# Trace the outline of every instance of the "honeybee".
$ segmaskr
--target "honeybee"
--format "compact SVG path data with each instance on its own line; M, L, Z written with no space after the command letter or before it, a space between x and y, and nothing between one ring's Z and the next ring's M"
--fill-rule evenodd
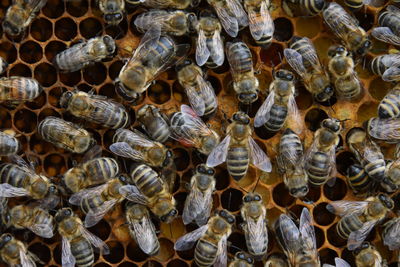
M16 136L16 132L15 131L11 129L6 129L8 130L0 131L0 156L6 156L13 155L20 151L21 149L21 145L19 141L15 136Z
M137 186L132 185L121 187L120 192L122 194L131 201L139 204L146 205L163 223L170 223L176 216L178 212L175 206L176 204L175 200L170 191L171 189L165 181L152 169L148 165L140 164L133 167L130 175L132 183Z
M377 118L372 118L368 120L367 125L367 131L370 136L376 139L386 141L384 142L391 143L397 143L400 138L400 119L398 118L389 118L385 119Z
M265 264L264 267L289 267L289 265L286 258L283 254L273 254L269 256L268 259Z
M241 216L243 220L242 226L245 236L246 243L249 253L258 258L262 258L267 252L268 246L268 235L266 215L267 212L262 199L261 195L254 193L247 193L243 198L243 205L241 208Z
M215 263L215 266L227 266L227 240L232 231L232 227L235 222L235 218L227 210L223 209L223 210L216 211L215 215L209 219L207 224L179 238L176 242L174 247L176 251L179 251L191 249L198 240L196 247L195 247L194 258L195 263L199 266L211 266Z
M254 265L254 260L251 256L244 252L240 251L236 253L235 256L234 260L231 262L230 261L229 267L253 267Z
M2 25L5 32L11 36L18 36L25 31L25 30L31 23L35 19L37 14L46 4L47 0L14 0L11 5L7 10Z
M334 201L327 205L327 210L336 215L342 217L336 227L338 234L344 239L348 239L347 246L348 250L353 250L361 245L374 226L383 221L391 210L394 208L394 202L388 195L381 193L376 196L369 197L364 201L346 201L348 200Z
M255 127L260 127L264 125L265 129L270 133L276 133L283 127L287 119L289 120L299 128L299 123L301 120L295 99L295 91L294 76L292 72L283 69L273 72L274 80L270 85L268 96L255 115L254 124Z
M335 265L325 264L322 265L322 267L351 267L350 264L349 264L344 260L340 258L336 257L335 258Z
M378 107L378 114L379 118L383 119L392 118L396 118L400 117L400 86L395 86L392 90L388 92L384 98L381 101Z
M337 96L349 100L357 98L362 92L362 87L359 79L357 73L354 68L354 62L349 51L345 47L340 45L336 45L329 48L328 53L329 58L328 69L336 91Z
M4 77L0 78L0 102L5 102L6 104L15 105L19 104L19 103L32 100L39 96L43 90L43 88L35 79L31 78L13 76L11 77Z
M325 184L330 178L334 178L336 174L336 148L339 143L339 134L341 130L341 125L339 120L333 118L329 118L322 121L321 126L315 133L313 142L307 151L304 157L305 170L312 185L317 186Z
M190 183L190 192L185 201L184 208L182 216L183 221L185 225L193 221L199 226L206 224L210 216L213 200L212 195L215 189L216 182L214 177L215 171L213 168L211 168L204 164L201 164L196 167L195 173L192 177Z
M203 76L204 76L202 71L200 67L196 66L190 59L186 59L183 63L176 66L176 69L179 82L185 90L186 94L188 97L191 106L198 116L210 116L215 113L218 106L217 99L213 88L210 82L206 81Z
M171 134L170 130L169 121L168 117L163 113L156 107L152 105L147 104L140 108L137 113L137 119L140 123L145 132L154 140L158 142L162 143L166 142Z
M232 37L236 37L239 31L239 27L245 27L249 24L247 16L239 0L207 0L208 4L209 4L214 8L223 28L224 28L228 35Z
M0 57L0 74L4 73L6 70L9 64L7 62L4 58Z
M141 93L145 92L158 75L173 65L183 59L190 47L188 44L176 44L170 36L161 36L161 27L157 25L148 30L141 40L139 45L131 57L122 68L116 81L117 85L116 90L126 101L135 101Z
M386 54L374 57L370 64L370 68L373 73L382 77L383 80L389 82L396 82L400 80L400 53L396 53L392 54Z
M108 128L117 129L126 127L130 122L129 116L124 106L117 102L104 96L91 94L81 91L75 90L73 91L68 91L63 94L60 99L60 106L65 109L71 114L86 121L92 122Z
M99 9L103 14L104 21L108 24L113 25L118 25L123 19L125 15L125 1L123 0L98 0Z
M188 105L181 105L181 111L173 114L170 121L171 123L171 137L176 140L182 144L189 147L192 146L196 148L201 153L206 155L210 154L212 150L216 147L220 139L218 134L213 130L207 127L207 126Z
M181 36L186 34L192 31L192 25L197 19L195 13L189 13L179 10L170 11L153 9L142 13L135 19L134 23L138 30L143 33L145 32L156 24L161 26L161 32L167 34L175 36Z
M199 2L196 0L178 0L180 1L174 0L125 0L130 4L134 5L139 4L141 4L147 7L158 9L185 9L189 7L189 6L194 7Z
M357 267L388 267L386 260L384 260L380 254L376 249L374 246L373 246L368 242L364 242L361 246L361 247L355 250L353 254L355 255L355 262Z
M400 219L399 217L395 217L386 222L383 226L382 236L383 242L384 245L388 246L389 249L393 251L396 250L400 249Z
M283 174L283 178L284 182L290 193L293 197L300 198L304 197L308 193L309 189L308 184L308 177L303 165L299 163L301 163L303 159L303 147L300 139L298 135L293 131L288 127L283 133L279 145L279 153L277 157L278 170Z
M228 42L226 45L226 52L233 80L233 87L237 95L238 100L244 104L248 105L254 102L258 99L259 86L259 82L254 73L253 63L251 51L245 43L240 41L235 41L233 42Z
M293 37L289 48L284 49L284 56L289 64L301 78L306 88L318 102L323 102L329 100L333 94L334 90L330 82L329 76L325 71L320 62L314 46L311 40L306 37Z
M38 132L44 140L53 144L57 147L67 150L74 153L83 153L95 144L95 140L89 132L75 124L53 116L48 116L38 124Z
M272 168L270 160L266 154L252 138L252 130L250 124L250 119L248 115L241 111L234 113L232 119L232 123L228 126L225 139L210 153L207 159L207 166L214 167L226 161L229 174L237 181L238 181L246 175L250 162L259 169L265 172L271 172Z
M273 20L269 12L270 2L269 0L244 0L244 7L248 15L250 32L252 36L258 45L264 48L268 48L271 45L275 28Z
M141 205L130 202L127 202L125 214L126 220L129 226L129 231L131 236L136 242L143 252L149 255L155 255L159 252L160 248L160 244L157 236L155 227L150 218L150 215L146 206Z
M202 10L200 13L200 17L195 26L198 35L196 43L196 50L195 54L196 62L200 67L206 64L207 67L212 68L216 68L222 65L225 59L224 52L223 40L221 38L221 31L222 27L218 19L214 13Z
M327 8L323 12L323 16L325 23L329 26L331 30L342 42L345 47L349 51L357 58L364 56L372 47L372 43L368 35L363 28L359 26L358 20L349 14L338 4L334 2L330 2Z
M112 55L116 49L116 45L114 39L108 35L103 35L105 36L95 37L83 42L76 44L69 48L57 54L53 59L53 63L57 68L63 72L72 72L77 71L88 66L93 63L98 62Z
M290 266L311 266L318 267L320 266L320 262L318 254L316 241L312 218L307 208L303 208L300 219L299 227L297 227L290 217L285 214L281 214L275 225L275 230L279 244L284 251L290 263Z
M400 45L400 9L393 5L388 5L385 11L379 16L378 21L380 27L376 27L372 30L371 34L377 39L383 42L389 43L397 46Z
M282 3L282 7L285 12L291 17L306 16L313 16L317 15L323 10L326 5L326 4L325 0L283 0Z
M400 150L399 152L400 145L396 145L395 159L393 160L386 161L385 177L382 182L381 185L386 191L391 193L396 191L399 189L400 185Z
M118 176L120 170L118 162L115 159L107 157L101 157L101 150L100 146L93 146L84 156L82 162L78 165L73 167L66 171L63 175L63 182L68 189L75 193L87 187L104 183Z
M36 267L36 262L42 263L36 255L29 251L26 244L14 238L15 237L8 233L5 233L0 236L0 256L1 260L9 266Z
M91 266L94 261L94 257L92 245L100 250L100 253L104 255L109 254L109 248L102 240L91 233L84 227L82 222L78 216L76 216L70 208L63 208L58 210L54 218L57 224L58 231L62 238L62 266L67 266L71 267L76 265L79 266Z
M374 181L372 180L364 169L363 167L358 164L353 164L348 167L346 175L347 180L349 185L352 189L355 194L358 195L366 195L371 192L370 191L373 185L374 185Z

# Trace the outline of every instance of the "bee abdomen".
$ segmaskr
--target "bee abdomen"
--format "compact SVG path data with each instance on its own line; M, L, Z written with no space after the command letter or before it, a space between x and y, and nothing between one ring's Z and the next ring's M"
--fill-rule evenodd
M247 247L249 252L253 255L256 256L260 256L264 255L267 251L268 245L267 229L264 230L266 231L261 231L263 232L259 234L263 236L263 241L261 246L256 245L256 246L251 242L250 237L249 237L247 232L245 232L246 238L245 237Z
M302 5L307 12L309 16L313 16L316 15L322 11L325 5L325 1L323 0L299 0L300 5Z
M329 175L329 158L327 154L319 152L316 152L311 158L308 165L306 169L307 175L308 173L310 183L317 186L324 184L327 180Z
M400 90L394 90L388 94L383 98L378 107L378 114L380 118L395 118L400 116Z
M158 41L156 46L153 48L151 48L148 54L143 60L143 64L150 67L158 66L160 62L164 62L168 60L173 52L175 48L175 44L171 37L165 36L161 36Z
M361 166L355 165L351 165L348 169L347 173L347 177L350 184L353 189L358 192L363 193L367 192L370 186L371 182L368 175L365 170Z
M382 76L385 71L386 71L388 67L385 66L381 61L381 60L383 56L378 56L374 58L373 59L370 64L370 68L373 73L377 75Z
M103 181L103 180L112 178L116 177L119 172L119 166L115 159L106 157L101 157L103 158L98 158L88 162L85 168L87 170L88 174L91 178L91 179L96 180Z
M88 267L93 265L94 260L94 256L92 248L90 244L87 240L83 238L79 238L78 240L73 240L71 243L71 252L72 254L75 258L77 266L82 267Z
M384 12L379 16L378 21L379 25L383 27L389 27L397 36L400 32L400 16L393 16L393 13L389 12Z
M274 104L271 108L269 116L269 118L264 125L267 130L271 132L276 132L280 130L283 126L285 122L287 116L288 110L286 107Z
M363 222L356 216L352 215L350 216L346 216L344 217L338 222L337 227L337 231L340 236L344 239L346 239L349 237L350 233L356 231L362 227L363 226Z
M365 170L371 178L377 181L381 181L383 180L385 175L385 171L386 165L384 159L377 159L376 161L372 162L367 162L363 161L364 168Z
M87 213L97 207L100 207L104 202L102 195L93 195L93 196L89 198L85 198L82 200L81 207L84 212Z
M345 0L345 3L348 8L349 6L349 9L354 10L360 9L364 4L362 0Z
M239 180L246 175L249 163L249 152L247 148L245 147L230 147L228 151L227 160L227 167L230 174L235 180Z
M0 179L2 183L7 183L13 186L18 187L24 187L24 182L25 184L26 179L29 179L28 175L23 171L16 165L12 164L9 164L5 163L7 164L2 164L0 167Z
M0 155L5 156L15 154L19 151L20 147L20 144L18 140L14 137L7 134L4 134L0 132Z
M295 154L296 158L300 159L302 157L303 153L303 149L301 141L297 135L290 129L286 129L281 138L280 145L280 154Z
M197 265L201 267L210 266L215 262L218 250L217 246L209 242L200 239L195 249L194 258Z
M155 118L153 122L152 121L150 126L145 130L150 133L153 139L157 141L162 143L166 141L169 137L171 133L170 132L169 126L163 119L159 118Z
M142 164L135 168L131 175L131 176L135 183L142 193L148 197L152 197L163 190L163 185L161 180L157 173L152 169L146 165Z
M235 59L235 61L242 63L240 64L234 64L231 66L234 72L241 73L251 72L253 69L252 55L248 47L242 42L234 42L236 43L231 44L228 50L228 57Z

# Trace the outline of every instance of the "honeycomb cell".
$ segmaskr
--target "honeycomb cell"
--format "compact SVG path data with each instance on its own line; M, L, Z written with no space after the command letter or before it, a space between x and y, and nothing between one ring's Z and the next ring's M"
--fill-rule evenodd
M134 241L131 241L128 245L126 249L126 254L129 259L135 262L142 262L146 260L148 256L146 255Z
M58 264L59 267L62 264L61 259L61 243L59 244L55 247L54 246L53 253L53 257L54 261Z
M30 109L32 109L34 110L42 108L46 103L46 94L43 90L41 93L41 94L32 101L30 102L25 102L25 106Z
M155 256L156 259L161 262L165 262L172 258L174 255L174 243L169 240L165 238L161 238L159 239L160 245L160 249L159 253Z
M64 12L64 1L62 0L48 0L46 4L43 8L42 11L45 16L51 18L57 18L61 16Z
M149 87L147 92L149 99L153 102L157 104L162 104L170 100L171 94L171 90L169 85L165 82L158 80L157 82Z
M274 39L279 40L277 41L285 42L289 40L293 35L293 27L292 23L289 19L282 17L281 17L274 20L275 29L274 34Z
M57 20L55 24L55 28L54 29L56 37L64 41L70 41L74 39L76 37L77 33L77 27L75 23L72 19L68 18L62 18L58 20Z
M47 87L51 86L56 83L57 79L56 69L51 65L47 63L41 63L35 67L34 74L34 78L43 86Z
M267 49L261 49L260 56L261 61L266 65L269 67L274 67L280 64L283 58L284 58L283 53L283 48L281 44L276 43L272 43L270 47Z
M109 241L111 242L107 242L107 244L110 250L110 253L107 255L103 255L104 259L108 262L113 264L118 263L123 260L124 256L124 248L122 244L118 242L114 241Z
M349 166L355 163L355 159L353 154L351 152L347 151L342 151L344 152L339 153L336 158L337 168L340 174L345 175L347 174L347 170Z
M14 65L9 71L9 76L17 76L28 77L32 77L32 73L30 68L27 65L19 63L19 64Z
M241 208L242 202L243 193L236 189L230 188L226 190L221 194L221 202L222 208L226 209L229 211L234 212L232 211L237 211Z
M298 36L307 37L311 39L316 36L318 35L321 30L322 26L319 17L315 16L317 17L300 17L296 19L295 25L296 33Z
M338 255L334 250L327 248L323 248L325 249L321 249L319 252L321 262L329 264L333 264L335 267L335 257L338 257Z
M106 263L102 262L100 263L98 263L93 266L95 267L110 267L112 266Z
M318 225L325 226L330 224L334 221L335 217L335 215L329 212L326 208L327 204L326 202L322 202L315 206L313 210L313 216L314 220Z
M232 253L233 254L239 250L247 251L245 238L243 234L237 232L233 232L229 237L227 241L231 243L231 246L228 247L228 251Z
M80 17L84 15L88 12L88 2L90 1L67 1L66 4L66 9L69 14L75 17Z
M108 71L109 76L111 80L115 80L118 76L124 64L122 61L115 61L109 66Z
M273 199L276 204L282 207L287 207L291 205L295 200L289 193L289 192L284 183L280 183L274 187L273 190Z
M315 131L320 128L320 125L322 121L328 117L327 113L323 110L321 109L315 108L310 110L306 113L305 120L305 124L308 129L312 131Z
M14 63L17 58L17 50L13 44L9 42L5 41L2 41L0 45L0 56L6 60L9 64Z
M101 22L97 19L93 18L87 18L80 22L79 27L80 34L85 38L88 39L92 38L96 36L100 35L100 34L102 30L102 26Z
M87 67L83 70L83 77L85 81L89 84L94 85L98 85L104 82L107 76L107 68L101 63L96 63L92 65Z
M368 90L371 96L375 99L379 101L381 101L384 97L393 87L393 86L391 83L383 81L380 77L373 79L370 84Z
M185 104L189 104L189 102L183 87L182 87L178 81L175 81L173 84L172 88L173 94L173 98L180 103Z
M30 33L32 37L36 40L41 42L45 42L49 40L51 38L53 30L52 27L52 23L48 20L44 18L40 18L33 21L31 26L30 29Z
M43 55L42 49L38 43L32 41L28 41L24 43L20 47L19 51L21 59L27 63L30 64L40 61Z
M171 261L167 264L167 267L188 267L189 265L185 262L179 259L175 259Z
M59 108L60 108L59 101L59 100L61 96L67 89L62 87L55 87L51 89L50 90L48 96L48 103L54 107Z
M45 55L48 61L51 62L52 62L55 56L59 53L65 50L67 47L64 43L57 41L52 41L48 43L45 48Z
M117 40L124 38L127 33L128 29L128 25L126 19L123 19L118 26L109 26L105 28L105 33Z
M377 115L377 110L378 104L379 103L367 101L369 102L366 102L359 107L357 113L357 121L361 123L371 118L372 117L376 117Z
M147 267L162 267L162 263L161 265L159 262L152 260L148 261L142 266Z
M211 84L213 88L216 95L220 94L219 93L222 89L221 83L220 82L218 78L214 76L208 76L207 79Z
M314 225L315 234L316 238L317 248L321 248L323 245L325 241L325 235L323 230L319 227Z
M305 87L301 85L302 86L297 86L296 88L298 92L296 97L296 101L297 105L300 110L306 110L311 107L311 106L313 103L313 99L311 94Z
M363 12L363 10L359 10L361 11L355 12L353 13L360 23L359 25L366 31L368 31L373 27L374 21L374 17L373 15L366 12Z
M318 38L317 37L313 43L316 49L317 53L319 57L322 62L326 61L328 58L327 52L330 46L331 46L336 43L335 42L337 41L329 36L322 36Z
M355 258L353 252L354 251L349 251L346 247L342 252L342 258L348 263L352 266L356 266L355 263Z
M54 109L50 108L46 108L44 109L39 113L38 120L41 121L47 117L50 116L61 117L60 113Z
M109 235L110 235L111 229L110 225L103 219L101 221L94 226L90 228L88 228L88 230L98 237L104 241L108 239Z
M49 263L49 262L51 259L51 253L49 247L41 243L37 242L32 244L28 247L28 250L33 253L37 256L39 257L39 259L45 263Z
M335 184L332 186L329 184L328 183L323 186L323 191L325 196L329 199L333 201L340 200L346 195L347 191L346 183L341 179L337 178L336 179Z
M217 167L216 170L215 178L216 180L216 189L219 190L223 190L229 186L230 178L230 176L228 172L225 168Z
M81 80L81 72L79 71L74 71L76 72L66 73L59 73L59 77L61 82L66 85L72 87L78 84Z
M15 113L13 121L14 126L20 131L24 133L30 133L36 130L37 122L37 117L35 113L29 110L25 109L20 109Z
M174 161L176 165L176 167L178 171L182 171L186 169L189 166L190 162L190 158L189 153L185 150L181 148L178 148L173 150L174 156Z
M305 197L304 196L304 201L308 203L316 203L320 199L321 193L320 188L316 187L311 187L310 186L309 191Z
M66 167L66 163L64 158L58 154L51 154L47 156L46 157L44 161L44 169L48 176L53 177L60 174L64 173L67 169Z
M328 228L327 233L327 238L330 244L336 247L343 247L345 244L346 246L347 241L343 239L338 235L336 227L337 225L335 222L335 224Z

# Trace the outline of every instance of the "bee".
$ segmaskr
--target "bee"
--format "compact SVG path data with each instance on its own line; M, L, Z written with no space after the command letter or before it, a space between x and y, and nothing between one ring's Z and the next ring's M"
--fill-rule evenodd
M326 5L326 1L324 0L283 0L282 5L283 10L291 17L295 17L302 16L300 17L309 16L315 16L319 14L323 10Z
M350 201L344 200L331 202L326 206L327 210L336 215L340 216L341 218L336 227L338 234L344 239L348 239L347 246L349 250L353 250L361 245L374 226L383 221L391 210L394 208L394 202L389 196L383 193L381 193L376 196L369 197L364 201Z
M157 236L155 227L150 218L150 215L146 206L141 205L130 202L127 202L125 214L126 220L129 226L129 231L131 236L136 242L143 252L149 255L157 255L160 249L160 244Z
M16 137L16 135L17 135L15 131L11 129L6 129L8 130L0 131L0 156L5 156L14 155L21 150L21 144L19 141Z
M210 116L215 113L218 106L217 99L213 88L210 82L206 81L203 76L204 76L202 71L200 67L196 66L190 59L186 59L183 63L176 66L176 69L179 82L185 90L186 94L188 97L191 106L198 116Z
M306 88L318 102L323 102L328 101L332 97L334 90L332 86L328 75L321 64L314 46L311 40L306 37L298 37L293 37L289 48L284 49L284 56L289 64L302 79Z
M336 91L337 96L349 100L357 98L362 93L362 87L359 79L357 73L354 68L355 65L350 52L343 46L337 45L329 48L328 52L329 60L328 69Z
M179 142L184 145L189 147L192 146L196 148L201 153L205 155L210 154L213 149L218 145L220 139L218 134L213 130L207 127L207 126L188 105L181 105L181 111L173 114L170 121L171 123L171 137Z
M78 216L74 214L71 208L63 208L58 210L54 218L54 219L57 224L58 233L62 236L62 266L84 266L92 266L94 259L94 255L92 245L100 250L100 253L104 255L109 254L109 248L101 239L91 233L86 229Z
M138 110L137 115L137 119L140 123L145 132L154 140L158 142L162 143L166 142L171 134L170 130L169 121L168 117L163 113L156 107L148 104L143 106Z
M229 264L229 267L253 267L254 265L254 260L251 256L244 252L240 251L236 253L235 256L234 260Z
M148 30L141 40L139 45L132 56L122 68L116 81L117 85L116 90L126 101L135 101L141 93L145 92L157 76L174 64L179 62L183 59L190 47L188 44L176 44L170 36L161 36L161 27L155 26Z
M384 245L388 246L389 249L393 251L400 249L400 219L399 217L395 217L386 222L383 226L382 236L383 242Z
M153 9L142 13L135 19L134 23L136 27L140 32L144 33L156 24L160 25L162 33L171 35L176 36L181 36L186 34L192 31L192 25L197 19L195 14L186 12L179 10L170 11Z
M14 238L15 237L8 233L5 233L0 236L0 257L3 262L10 266L36 267L36 262L42 263L36 255L29 251L26 244Z
M309 189L308 184L308 177L303 165L299 163L301 163L304 157L303 152L303 147L301 141L299 137L294 131L288 128L283 132L279 145L279 153L277 157L278 170L283 174L283 178L284 182L290 193L293 197L300 198L304 197L308 193Z
M67 150L74 153L83 153L95 144L95 140L89 132L75 124L53 116L48 116L38 124L38 131L41 136L44 140L53 144L57 147Z
M372 137L376 139L384 141L388 143L397 143L400 138L400 119L396 118L389 118L385 119L377 118L372 118L367 121L366 126L368 134Z
M114 52L116 48L115 42L113 38L108 35L103 35L105 36L95 37L90 39L74 45L71 47L57 54L53 59L53 63L60 71L65 72L72 72L77 71L88 66L93 63L98 62L106 58L111 56Z
M292 72L283 69L273 72L274 80L270 85L268 96L257 112L254 121L254 127L260 127L264 125L265 129L270 133L276 133L283 127L287 119L294 123L302 121L301 120L295 99L295 91L294 76Z
M320 262L318 254L316 241L312 218L307 208L303 208L300 219L299 227L297 227L290 217L285 214L281 214L275 225L275 230L278 242L285 253L290 263L290 266L313 266L318 267L320 266Z
M43 88L35 79L31 78L22 77L16 76L10 77L4 77L0 78L0 102L4 102L11 105L16 105L23 102L32 100L39 96L42 92Z
M265 264L264 267L289 267L289 265L285 256L280 254L272 254L272 255L268 257L268 259Z
M312 185L317 186L325 184L330 178L334 178L336 174L336 148L339 143L339 134L341 130L341 125L339 120L333 118L329 118L322 121L321 126L315 133L313 142L307 151L304 157L305 170L306 170L309 180Z
M7 62L4 58L0 57L0 74L4 73L8 67L9 64Z
M101 157L101 150L100 146L95 146L85 153L83 160L79 165L75 166L64 173L62 178L65 185L69 190L75 193L90 186L96 185L107 182L113 178L117 177L120 171L119 164L115 159L107 157Z
M357 58L364 56L372 47L372 43L368 35L363 28L359 26L358 20L349 14L338 4L334 2L330 2L327 8L323 12L323 17L325 22L329 27L334 34L340 39L345 47L349 51Z
M188 250L193 247L196 241L199 240L195 248L194 257L194 262L201 267L216 265L214 266L222 266L227 265L227 240L231 233L235 220L234 216L224 209L217 211L215 215L209 219L207 224L179 238L176 242L174 247L176 251Z
M381 101L378 107L378 114L379 118L384 119L392 118L396 118L400 117L400 86L395 86L392 90L388 92L384 98Z
M221 24L225 31L232 37L236 37L239 31L239 27L245 27L249 24L247 16L239 0L207 0L208 4L210 4L215 10Z
M247 248L250 254L258 258L262 258L267 252L268 246L268 235L266 215L266 208L263 202L261 195L254 193L247 193L243 198L243 205L241 208L241 216L243 220L242 226L245 236Z
M199 20L195 23L195 28L198 34L196 45L196 49L195 56L197 65L202 66L206 64L207 67L212 68L216 68L220 66L224 63L225 58L223 41L221 38L221 33L222 27L218 19L214 13L204 10L200 12L200 16Z
M214 177L215 173L214 169L204 164L201 164L196 167L195 173L192 177L190 183L190 192L185 201L184 208L182 216L183 221L185 225L191 223L189 222L195 221L198 226L201 226L207 223L211 212L213 201L212 195L215 189L216 182Z
M7 9L2 25L3 28L6 33L13 37L18 36L26 30L26 29L36 17L37 13L46 5L47 0L27 0L29 1L21 0L14 0L12 5Z
M364 169L363 167L358 164L353 164L348 167L348 168L346 172L346 177L349 185L352 189L355 194L358 195L366 195L370 193L371 189L374 184L373 180L372 180Z
M251 51L245 43L240 41L236 41L234 42L228 42L226 45L226 52L233 80L233 88L237 95L238 100L242 103L248 105L254 102L258 99L259 86L259 82L254 73L253 63Z
M244 8L248 15L250 32L252 36L258 45L264 48L268 48L271 45L275 28L274 23L269 11L270 4L270 0L244 0Z
M374 57L370 63L370 70L375 74L381 76L384 81L391 82L396 82L400 80L400 53L396 53L392 54L386 54Z
M325 264L322 265L322 267L351 267L350 264L349 264L344 260L340 258L336 257L335 258L335 265Z
M123 0L98 0L99 10L103 13L103 17L105 22L110 25L118 25L123 19L125 15L125 1Z
M371 31L372 36L381 41L392 44L396 46L400 45L400 9L393 5L388 5L385 12L381 13L378 19L378 23L380 27L376 27Z
M357 267L371 267L369 266L378 267L388 267L386 260L384 260L376 248L373 246L368 242L364 242L361 246L361 247L355 250L353 254L355 255L355 262Z
M265 172L271 172L272 168L270 160L265 153L252 138L252 130L250 124L250 119L248 115L240 111L235 113L232 118L232 122L228 127L226 136L222 142L211 152L207 159L207 166L214 167L226 161L229 174L237 181L241 179L246 175L250 162L256 167Z
M92 122L108 128L117 129L126 127L130 122L129 115L124 106L117 102L104 96L91 94L81 91L75 90L73 91L68 91L63 94L60 99L60 106L65 109L71 114L86 121Z
M199 3L195 0L178 0L180 1L174 0L126 0L127 3L134 5L141 4L147 7L149 7L155 9L185 9L189 7L194 7Z

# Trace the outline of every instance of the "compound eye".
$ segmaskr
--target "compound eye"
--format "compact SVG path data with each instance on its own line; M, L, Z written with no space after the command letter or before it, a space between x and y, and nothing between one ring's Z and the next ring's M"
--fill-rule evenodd
M252 264L254 262L252 258L248 257L247 260L248 263Z
M177 210L174 209L170 211L169 215L171 216L175 216L177 214Z
M212 169L208 169L207 174L212 175L216 174L214 173L216 172Z
M239 253L238 256L239 259L245 259L245 255L243 253Z
M293 80L293 75L291 74L287 74L286 77L286 79L290 81Z
M295 195L296 194L298 190L296 188L292 188L290 191L291 196L292 195Z
M64 215L66 216L70 216L72 213L73 212L69 209L67 209L64 211Z
M220 213L221 218L222 217L226 217L227 215L226 211L225 210L221 210Z
M55 193L56 191L56 186L53 185L49 187L49 192L51 193Z
M324 120L322 124L323 127L328 128L329 128L329 122L326 120Z
M122 14L121 13L117 13L116 15L115 13L115 18L119 20L120 19L122 18Z
M167 216L165 215L163 216L161 216L160 219L162 222L165 222L167 218Z
M247 196L244 198L244 202L250 202L252 200L251 196Z
M285 76L284 72L283 71L279 71L276 73L276 77L280 78L284 78Z
M233 218L229 217L230 218L227 218L228 223L233 224L235 220Z
M120 175L119 178L119 179L122 183L126 183L127 181L126 177L124 175Z
M260 201L261 200L261 196L259 195L255 195L254 198L255 201Z
M369 243L367 242L366 242L362 244L362 248L365 249L369 247Z
M233 120L236 121L237 121L241 118L239 118L239 114L237 113L236 112L233 116ZM242 95L241 93L239 96L240 99L240 95Z

